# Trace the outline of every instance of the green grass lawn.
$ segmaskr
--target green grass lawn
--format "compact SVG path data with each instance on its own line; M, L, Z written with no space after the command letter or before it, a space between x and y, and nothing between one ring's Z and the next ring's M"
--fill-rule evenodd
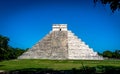
M120 60L99 60L101 61L97 60L47 60L33 59L28 59L30 60L26 59L27 60L23 59L25 60L19 60L15 59L17 60L2 61L0 63L0 70L4 70L8 71L13 70L25 69L30 68L37 68L35 69L40 68L46 68L56 70L69 70L75 68L75 69L79 69L87 66L88 67L104 66L105 66L120 67Z

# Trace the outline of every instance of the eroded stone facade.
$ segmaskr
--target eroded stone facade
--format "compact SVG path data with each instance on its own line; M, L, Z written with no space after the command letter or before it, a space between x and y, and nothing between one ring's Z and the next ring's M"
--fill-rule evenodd
M19 57L17 58L20 59L74 59L89 60L103 60L103 57L99 56L96 51L95 53L91 47L90 49L88 45L87 45L73 33L69 30L67 30L67 24L54 24L53 27L52 31L50 31L50 33L46 35L46 36L30 49L26 52L24 53Z

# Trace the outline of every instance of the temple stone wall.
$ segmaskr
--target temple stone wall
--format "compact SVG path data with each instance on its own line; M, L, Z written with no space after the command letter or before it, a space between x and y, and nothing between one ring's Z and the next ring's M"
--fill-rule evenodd
M68 49L67 42L67 31L54 31L52 32L47 35L40 41L30 49L18 58L21 59L19 58L25 59L30 59L28 58L35 59L67 59L68 55L68 52L67 47Z
M89 59L94 60L102 59L100 60L104 59L103 58L99 56L96 52L94 52L92 48L88 48L90 47L82 41L80 41L82 40L78 38L78 37L74 35L75 34L70 31L68 31L68 59L78 59L91 60Z
M73 33L69 30L67 30L67 25L65 24L66 25L62 24L58 25L54 24L53 26L53 30L48 34L41 40L37 43L30 49L26 52L24 53L19 57L17 58L20 59L74 59L89 60L103 60L103 57L99 56L96 51L95 53L92 48L91 48L80 39Z

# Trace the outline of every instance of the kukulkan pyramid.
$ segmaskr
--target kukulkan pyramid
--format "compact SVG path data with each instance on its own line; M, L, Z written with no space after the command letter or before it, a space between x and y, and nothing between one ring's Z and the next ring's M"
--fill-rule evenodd
M67 24L53 24L52 28L52 32L51 30L49 34L48 34L41 40L30 49L24 53L20 56L19 55L18 59L63 59L61 60L66 59L72 59L87 60L103 60L103 57L99 56L96 51L95 53L92 48L88 48L90 47L84 43L86 42L84 42L73 33L69 30L67 30Z

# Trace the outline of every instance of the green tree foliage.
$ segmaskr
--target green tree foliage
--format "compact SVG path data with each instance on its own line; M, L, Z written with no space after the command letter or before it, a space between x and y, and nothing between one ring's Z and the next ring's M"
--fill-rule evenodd
M0 60L4 59L2 60L6 59L8 48L8 44L9 38L8 38L4 36L0 35Z
M4 52L7 50L8 46L8 44L9 38L8 38L4 36L0 35L0 50Z
M112 57L112 52L108 50L103 52L103 57L113 58Z
M9 47L9 55L8 59L17 59L17 57L21 55L21 54L25 52L25 50L23 49L17 48Z
M120 59L120 50L116 50L112 52L112 51L107 50L102 53L100 54L104 57L112 58L119 59Z
M119 11L120 7L120 0L94 0L95 5L97 2L103 3L102 4L104 5L109 4L110 9L111 7L112 12L116 11L118 9Z
M120 50L115 50L114 54L114 58L120 59Z
M10 38L0 35L0 61L3 60L15 59L19 56L24 52L26 51L23 49L18 48L14 48L8 45L9 39Z

